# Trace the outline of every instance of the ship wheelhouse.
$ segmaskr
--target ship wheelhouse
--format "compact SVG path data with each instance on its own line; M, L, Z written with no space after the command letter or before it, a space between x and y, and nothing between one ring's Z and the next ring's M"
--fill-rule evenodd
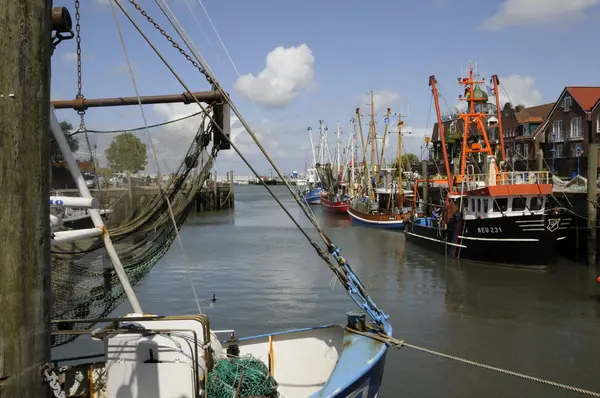
M464 198L463 211L463 218L466 220L489 218L510 217L519 216L538 215L543 216L545 211L546 199L545 195L533 195L497 196L477 196L469 195Z

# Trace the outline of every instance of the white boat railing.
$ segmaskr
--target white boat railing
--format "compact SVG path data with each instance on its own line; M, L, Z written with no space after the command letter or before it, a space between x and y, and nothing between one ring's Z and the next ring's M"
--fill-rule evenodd
M509 185L532 184L552 184L552 180L551 173L547 171L524 171L522 172L516 171L510 172L500 172L496 173L495 184L489 184L489 174L467 174L464 178L469 189L475 189L491 185Z

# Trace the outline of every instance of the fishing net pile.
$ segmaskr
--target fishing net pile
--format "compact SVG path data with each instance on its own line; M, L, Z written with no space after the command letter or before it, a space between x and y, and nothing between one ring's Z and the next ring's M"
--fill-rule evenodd
M277 383L274 378L270 375L267 366L259 360L249 355L244 357L233 357L217 361L208 376L206 386L207 398L221 398L256 397L275 398L279 397L277 390Z
M209 177L215 160L217 151L206 152L210 139L210 129L204 129L204 122L195 135L194 139L168 187L160 189L151 199L137 208L131 217L117 226L108 225L110 235L125 271L132 285L144 277L167 251L176 237L176 228L180 229L193 208L197 195ZM84 240L52 246L52 319L94 319L108 316L125 298L124 290L113 268L101 238ZM53 335L52 346L58 346L74 340L76 336ZM76 324L60 324L60 330L91 328L93 322ZM57 329L57 325L53 325L53 331Z

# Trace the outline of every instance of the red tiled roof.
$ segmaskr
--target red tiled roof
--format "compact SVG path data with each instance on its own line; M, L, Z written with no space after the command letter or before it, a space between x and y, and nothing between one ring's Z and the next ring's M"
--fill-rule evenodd
M566 89L570 94L585 111L590 111L598 101L600 98L600 87L583 87L567 86Z
M546 119L550 112L554 108L555 102L531 107L529 107L524 109L520 112L516 113L516 118L519 123L538 122L542 122Z

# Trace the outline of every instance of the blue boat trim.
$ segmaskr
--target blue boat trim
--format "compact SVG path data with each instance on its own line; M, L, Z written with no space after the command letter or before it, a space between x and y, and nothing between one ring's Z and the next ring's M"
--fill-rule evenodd
M323 188L319 187L313 189L307 193L303 195L304 200L308 203L311 204L320 204L320 194L323 190Z

